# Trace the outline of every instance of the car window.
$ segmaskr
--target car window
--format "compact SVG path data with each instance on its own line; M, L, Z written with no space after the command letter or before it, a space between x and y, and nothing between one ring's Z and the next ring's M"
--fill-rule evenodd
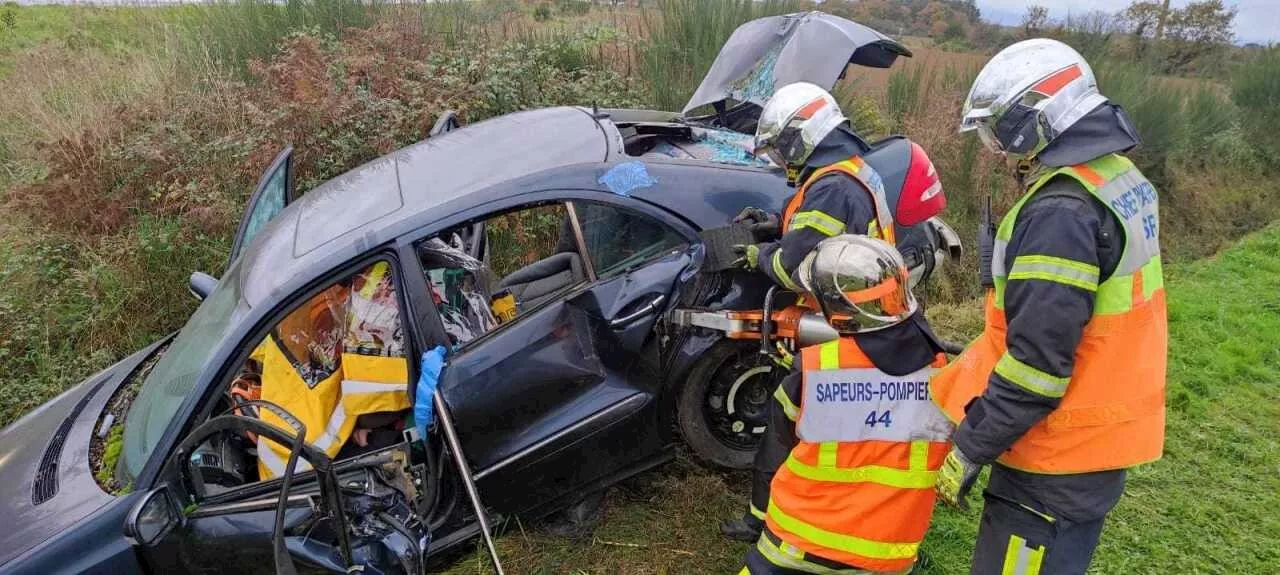
M596 275L600 278L608 277L661 255L682 249L688 244L681 236L667 226L638 212L607 204L588 202L573 202L586 248L591 258Z
M291 429L277 414L245 404L247 400L261 399L278 405L305 425L307 442L337 461L399 442L410 406L406 344L393 266L390 261L378 261L332 284L306 299L281 318L264 337L254 343L249 356L225 389L223 409L255 417L283 429ZM211 493L282 475L289 452L288 447L247 433L222 433L202 443L192 454L192 463ZM299 471L308 468L300 462Z
M444 232L419 244L418 250L434 302L453 345L461 347L563 293L566 289L586 281L588 276L575 242L565 205L559 203L521 208L485 219L480 229L474 223ZM483 236L475 237L476 229L483 230Z

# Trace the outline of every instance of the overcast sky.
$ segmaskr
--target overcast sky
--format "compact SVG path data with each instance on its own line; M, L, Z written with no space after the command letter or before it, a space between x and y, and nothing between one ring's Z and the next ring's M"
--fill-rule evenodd
M977 4L984 19L1005 24L1017 24L1029 5L1041 5L1049 8L1051 18L1064 18L1068 13L1081 14L1096 10L1111 12L1121 9L1127 2L1112 0L977 0ZM1236 42L1280 42L1280 0L1224 0L1225 5L1237 7L1238 13L1235 22ZM1172 0L1173 7L1185 6L1190 0Z

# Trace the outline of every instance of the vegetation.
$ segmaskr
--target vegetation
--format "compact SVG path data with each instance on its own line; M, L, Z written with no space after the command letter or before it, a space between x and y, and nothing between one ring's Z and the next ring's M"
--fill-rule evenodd
M680 108L734 27L751 18L809 8L802 0L657 0L641 9L568 0L386 3L346 0L242 0L232 3L143 8L0 5L0 267L0 425L6 424L92 373L181 325L195 304L186 294L186 278L192 270L219 272L244 201L260 171L283 145L294 143L299 184L304 190L376 156L421 139L443 109L458 109L466 123L521 109L559 104ZM1271 183L1280 161L1280 49L1244 50L1197 42L1197 28L1167 15L1162 33L1131 18L1096 13L1056 23L1034 12L1017 30L982 23L969 0L865 0L822 6L894 33L922 34L935 41L910 40L917 56L886 71L853 70L835 92L857 127L871 137L903 132L928 149L948 192L947 220L972 239L982 204L991 195L997 214L1013 202L1018 190L997 160L954 129L962 98L985 57L968 49L988 50L1031 34L1052 35L1079 47L1094 63L1102 90L1127 109L1145 142L1132 156L1159 187L1171 302L1170 428L1166 460L1133 472L1131 489L1109 526L1097 563L1100 572L1270 571L1280 526L1267 514L1280 485L1262 471L1276 456L1277 412L1269 407L1276 358L1280 229L1272 227L1212 259L1196 262L1280 216ZM614 490L604 523L589 543L567 542L514 522L500 542L515 572L558 572L560 566L621 573L735 569L744 549L720 541L714 522L740 512L747 478L701 470L687 461ZM973 250L930 287L933 320L955 340L972 336L981 324ZM963 571L976 516L944 511L926 545L931 574ZM493 231L520 240L527 222L511 219ZM471 560L454 567L458 574L476 568ZM1188 46L1198 55L1180 63Z

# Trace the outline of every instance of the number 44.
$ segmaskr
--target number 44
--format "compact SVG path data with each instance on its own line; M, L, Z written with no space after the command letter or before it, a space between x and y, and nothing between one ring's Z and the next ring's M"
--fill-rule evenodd
M892 422L890 409L882 412L877 417L877 412L873 410L867 416L864 422L867 426L874 428L877 423L883 424L884 427L890 427Z

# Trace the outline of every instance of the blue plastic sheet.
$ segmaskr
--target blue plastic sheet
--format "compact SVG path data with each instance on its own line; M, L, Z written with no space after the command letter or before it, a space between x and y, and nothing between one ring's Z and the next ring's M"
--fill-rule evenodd
M656 184L657 180L649 174L644 163L637 161L632 161L616 165L598 179L598 183L606 186L613 193L623 196L629 196L633 190L652 186Z

